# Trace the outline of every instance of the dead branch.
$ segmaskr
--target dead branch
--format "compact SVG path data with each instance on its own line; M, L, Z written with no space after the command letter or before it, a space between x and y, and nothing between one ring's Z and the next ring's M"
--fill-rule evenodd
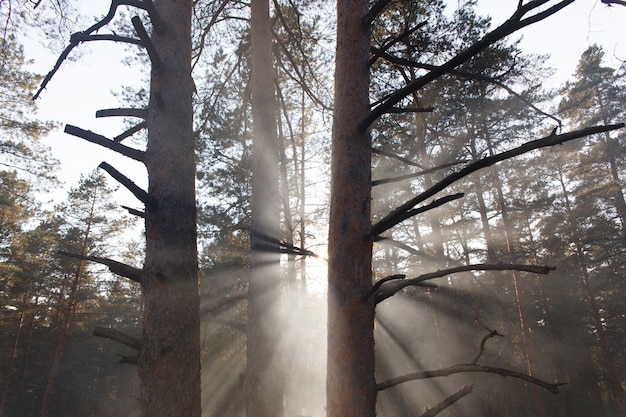
M431 107L423 108L405 108L393 107L389 109L388 109L386 113L391 114L413 113L423 113L432 112L434 111L434 107L430 106Z
M113 138L113 141L118 143L127 138L131 136L141 130L147 127L147 123L148 122L144 121L132 127L121 134Z
M360 131L365 131L373 122L408 95L418 90L467 61L491 45L522 28L547 18L575 1L573 0L564 0L546 9L524 19L525 15L546 3L549 0L532 0L525 4L521 4L509 19L495 29L485 35L482 39L435 69L409 83L391 94L382 103L372 110L369 114L359 125Z
M379 235L399 223L409 218L433 209L438 207L448 202L464 197L464 193L459 193L451 195L433 201L429 204L415 209L408 210L387 221L382 220L373 225L370 231L370 237Z
M400 223L397 219L403 218L408 210L412 209L416 205L431 197L459 180L472 173L500 162L540 148L552 146L564 143L568 141L591 135L619 129L625 127L624 123L602 126L594 126L579 130L558 135L554 132L546 137L525 143L518 147L495 155L484 158L468 165L459 171L448 176L425 191L397 208L390 213L373 226L371 236L382 233L379 229L381 228L380 224L386 225L390 224L393 225Z
M426 168L422 165L408 159L392 153L376 148L372 148L372 153L384 156L391 158L396 159L409 165L417 167L421 169L425 169Z
M128 211L129 214L134 215L138 217L145 218L145 212L139 210L126 206L122 205L121 207Z
M139 118L146 119L147 115L147 109L137 108L113 108L107 109L98 110L95 116L96 118L109 117L135 117Z
M601 0L601 2L610 6L614 4L625 6L626 6L626 1L620 0Z
M498 336L503 337L504 336L495 330L490 330L488 334L483 337L480 344L479 351L471 363L476 364L486 349L485 347L486 343L490 338Z
M152 41L149 36L141 20L138 16L134 16L131 21L135 30L147 52L152 65L152 70L157 73L163 66Z
M394 246L403 250L412 255L415 255L435 263L437 262L437 258L427 253L414 248L402 242L392 239L388 237L382 237L380 235L372 237L374 242L378 242L382 244L388 244Z
M135 197L144 203L147 207L152 209L156 209L158 205L156 200L150 195L145 191L139 187L132 181L127 177L122 174L106 162L102 162L98 167L106 171L110 175L117 181L130 191Z
M145 152L129 147L114 141L103 136L71 125L66 125L64 131L66 133L78 137L107 148L130 158L143 163L145 160Z
M143 277L143 270L131 266L111 259L93 256L84 255L63 251L57 251L58 255L95 262L107 266L112 273L116 274L140 283Z
M144 7L143 2L136 0L112 0L110 8L107 15L86 30L73 35L70 39L70 43L62 52L59 56L53 68L44 78L38 90L33 97L33 101L37 99L65 60L72 50L81 43L84 36L90 35L106 25L115 17L117 6L125 5L143 9Z
M556 121L561 128L563 122L557 117L542 110L527 99L497 78L458 69L456 69L449 72L449 74L468 79L489 83L497 86L503 89L513 96L517 98L536 112L544 116L552 119ZM394 64L409 67L413 67L432 71L438 68L436 65L422 63L394 56L378 48L372 47L371 50L375 55L377 57L381 57Z
M516 264L474 264L470 265L463 265L427 273L411 279L406 279L402 281L396 281L388 283L380 288L374 295L375 303L379 303L384 300L394 295L399 291L409 286L415 286L425 281L461 272L497 270L501 271L510 270L529 272L539 274L548 274L550 270L555 270L555 267L534 265Z
M539 386L553 393L559 393L559 387L566 383L550 383L523 373L507 369L469 363L467 364L462 364L436 370L417 372L390 379L377 384L377 390L380 391L410 381L438 377L442 377L460 373L477 373L475 372L497 374L503 376L516 378Z
M133 38L112 34L98 34L88 35L80 32L71 34L70 41L78 43L94 41L110 41L130 44L137 45L141 46L141 42L139 39Z
M100 327L99 326L94 329L92 334L97 337L100 337L116 341L135 350L139 351L141 348L141 343L139 339L133 336L128 335L116 329Z
M367 298L368 298L376 293L381 286L385 283L394 280L402 280L406 278L406 274L395 274L397 275L393 275L382 278L374 283L367 296Z
M373 48L382 52L386 51L392 46L406 38L421 28L427 25L428 21L424 21L419 23L414 27L406 30L394 38L385 43L384 45L379 48ZM373 55L368 62L368 67L371 67L381 55L374 52Z
M433 417L465 396L471 393L475 387L474 383L463 387L458 391L433 407L426 410L420 417Z
M418 172L399 176L395 177L376 180L372 181L372 186L376 186L390 183L397 182L422 176L435 172L439 170L462 164L468 162L465 160L461 161L457 161L441 165Z

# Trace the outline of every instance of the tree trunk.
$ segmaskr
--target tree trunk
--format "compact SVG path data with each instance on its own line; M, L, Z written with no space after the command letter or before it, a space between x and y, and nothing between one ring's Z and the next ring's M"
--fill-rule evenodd
M359 128L359 124L369 112L369 72L367 64L370 44L369 28L362 21L368 10L368 0L338 0L337 5L337 32L334 115L332 141L331 184L329 230L328 320L327 417L371 417L375 416L376 390L374 372L374 340L373 336L374 300L368 294L372 285L372 244L368 234L371 227L370 217L371 173L371 140L368 131Z
M192 100L194 87L191 75L191 22L192 0L160 0L154 3L163 22L163 28L155 26L151 38L160 62L153 63L150 86L150 98L147 117L148 139L145 161L149 177L149 194L154 202L146 204L145 220L146 234L146 254L142 284L144 299L144 312L142 346L138 359L140 382L141 415L148 417L201 417L199 297L196 233L195 171Z
M251 255L249 277L248 302L246 387L248 417L279 417L283 415L283 374L281 365L282 323L280 319L280 273L278 240L280 236L277 135L276 116L277 118L271 39L271 32L268 0L252 0L251 5L251 66L253 131Z

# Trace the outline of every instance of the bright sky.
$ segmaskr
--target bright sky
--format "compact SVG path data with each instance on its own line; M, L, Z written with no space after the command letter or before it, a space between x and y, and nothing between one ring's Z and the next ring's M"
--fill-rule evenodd
M122 132L122 127L117 120L110 119L95 119L95 112L100 109L118 106L118 101L110 92L118 90L121 85L137 83L146 68L130 68L120 63L123 46L109 42L93 42L79 46L83 57L77 62L66 62L43 93L38 101L40 118L59 121L62 125L70 124L112 137ZM579 0L559 13L514 35L514 40L523 35L523 49L530 52L552 54L548 64L557 69L554 79L546 80L546 87L557 87L574 72L576 64L582 52L591 44L597 43L603 46L606 52L607 64L617 67L622 60L626 60L626 7L608 7L597 0ZM148 186L145 172L139 163L133 162L101 147L63 133L61 128L44 140L61 162L60 178L69 186L75 186L81 173L87 173L96 168L100 162L107 161L141 186ZM479 13L493 16L494 25L503 22L516 7L518 0L478 0ZM26 54L36 61L32 69L44 75L51 69L58 56L31 42L26 45ZM105 15L110 4L108 0L91 0L87 3L94 18ZM136 200L126 190L120 193L120 203L138 207ZM450 8L457 6L457 1L449 1Z

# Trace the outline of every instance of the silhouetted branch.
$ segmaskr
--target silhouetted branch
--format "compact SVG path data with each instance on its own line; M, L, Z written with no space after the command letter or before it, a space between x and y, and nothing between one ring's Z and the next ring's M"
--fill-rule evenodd
M73 43L78 43L94 41L110 41L130 44L137 45L141 46L141 42L139 39L116 35L114 34L98 34L90 35L79 32L71 35L70 40Z
M147 123L148 122L144 121L132 127L121 134L113 138L113 141L118 143L127 138L131 136L141 130L147 127Z
M511 377L531 383L546 389L553 393L559 393L559 387L566 383L549 383L538 378L519 372L507 369L468 363L435 370L418 372L405 375L387 380L377 384L377 390L381 391L385 389L393 387L402 383L420 379L424 379L438 377L442 377L460 373L489 373L496 374L507 377Z
M410 179L429 174L436 171L447 168L457 165L462 164L468 162L464 160L465 161L458 161L450 163L444 164L431 168L418 172L399 176L390 178L386 178L372 181L372 186L376 186L384 184L402 181L408 179Z
M368 298L377 292L380 287L385 283L394 280L402 280L406 278L406 274L395 274L397 275L393 275L382 278L374 283L367 296L367 298Z
M382 244L388 244L394 246L403 250L412 255L415 255L433 262L437 262L437 258L425 252L416 249L402 242L392 239L388 237L374 236L373 239L374 242L378 242Z
M620 0L601 0L601 2L610 6L614 4L625 6L626 6L626 1Z
M392 0L378 0L370 9L366 15L363 19L363 25L367 28L377 17Z
M412 166L415 166L421 169L424 169L424 166L408 159L392 153L376 148L372 148L372 153L380 155L399 160L400 161Z
M138 217L145 218L145 212L126 206L122 205L121 207L128 211L129 214L134 215Z
M98 40L94 38L90 39L86 39L89 35L103 27L110 22L115 16L117 8L121 5L131 6L143 9L144 7L143 2L136 0L112 0L110 8L107 15L86 30L72 35L70 39L70 43L62 52L59 56L52 70L44 78L38 90L33 97L33 100L36 100L58 70L63 62L74 48L80 44L83 40ZM95 36L108 36L106 35L92 35Z
M139 339L135 337L126 334L116 329L100 327L96 327L92 334L95 336L105 338L116 341L135 350L139 351L141 348L141 343Z
M418 23L415 27L408 29L401 33L397 36L384 44L381 48L372 48L382 52L387 51L390 47L409 36L419 29L426 25L429 21L425 21ZM374 52L374 56L372 56L368 62L368 66L372 66L380 55Z
M464 193L459 193L447 196L433 201L429 204L415 209L407 210L406 212L399 214L392 219L388 218L382 220L373 225L370 231L370 237L379 235L383 233L387 230L405 220L416 215L420 214L438 207L448 202L464 197Z
M359 130L364 131L378 118L408 95L418 90L467 61L491 45L522 28L542 20L557 12L575 1L573 0L564 0L552 6L525 19L521 19L529 12L545 4L549 0L533 0L519 6L510 18L498 27L485 35L482 39L435 69L409 83L404 87L394 92L375 108L370 113L359 125Z
M70 125L66 125L64 131L66 133L78 137L107 148L137 161L141 162L145 162L145 154L144 152L124 145L109 139L104 136Z
M435 406L426 410L420 417L433 417L465 396L471 393L475 387L475 383L469 384L471 385L466 385L454 394L450 396Z
M112 273L116 274L140 283L143 277L143 270L131 266L111 259L93 256L83 255L73 253L64 251L56 251L59 255L95 262L107 266Z
M96 118L109 117L135 117L145 119L147 115L147 109L141 108L112 108L110 109L106 109L98 110L95 116Z
M126 188L137 198L141 201L148 207L152 209L156 209L158 205L156 200L146 192L139 187L133 182L114 168L109 164L103 161L98 167L104 170L116 180Z
M503 337L504 336L495 330L490 330L488 334L483 337L480 344L479 351L474 359L471 363L476 364L484 352L486 348L485 347L486 343L490 338L498 336Z
M512 95L534 110L538 113L543 115L556 121L561 128L562 122L559 118L540 109L527 99L507 85L493 77L458 69L456 69L449 72L449 74L469 79L471 79L488 83L495 85L505 90ZM439 67L435 65L422 63L402 58L396 57L380 49L371 46L372 51L377 57L381 57L392 63L404 66L430 70L435 70Z
M434 107L430 106L431 107L423 108L405 108L393 107L387 110L386 113L391 114L412 113L423 113L432 112L434 111Z
M378 222L374 227L371 236L382 233L383 232L374 230L378 224L397 224L396 219L401 218L406 215L406 212L418 204L438 193L457 181L474 172L500 162L540 148L557 145L572 140L591 135L619 129L624 127L624 123L604 126L594 126L579 130L563 134L557 135L555 131L546 137L525 143L518 147L495 155L484 158L468 165L459 171L448 176L425 191L397 208Z
M162 63L152 42L141 20L138 16L134 16L131 21L135 30L147 52L151 62L153 71L158 72L162 67Z
M555 270L555 267L547 266L516 264L473 264L471 265L464 265L423 274L415 278L391 282L384 285L374 294L375 302L378 303L394 295L399 291L409 286L415 286L425 281L461 272L497 270L502 271L507 270L511 270L529 272L539 274L548 274L550 270Z

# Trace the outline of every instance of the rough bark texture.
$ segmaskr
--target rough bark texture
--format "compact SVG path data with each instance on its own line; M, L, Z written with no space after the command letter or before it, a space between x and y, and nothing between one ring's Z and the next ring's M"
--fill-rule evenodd
M246 385L248 417L279 417L283 415L283 380L281 358L280 281L279 252L280 222L279 212L278 161L276 126L276 106L268 0L253 0L251 4L252 102L253 128L252 209L251 255L248 296L247 351Z
M369 133L359 129L358 125L369 112L368 90L369 86L369 74L367 65L370 42L369 30L361 21L368 11L368 0L338 0L337 5L337 37L334 116L332 144L331 192L329 228L328 339L327 399L327 417L374 417L375 411L376 389L374 375L374 343L373 336L374 302L368 295L372 285L372 272L371 267L372 245L368 237L371 226L370 220L371 146Z
M201 417L200 377L199 300L196 234L195 167L192 124L192 104L193 82L191 75L191 16L192 2L188 0L159 0L155 5L164 22L164 30L153 33L151 40L161 63L160 68L152 67L150 101L147 115L148 139L145 161L149 177L149 193L155 202L155 206L147 206L145 214L146 236L146 255L142 285L144 296L144 325L141 351L138 360L141 391L141 416L152 417Z

